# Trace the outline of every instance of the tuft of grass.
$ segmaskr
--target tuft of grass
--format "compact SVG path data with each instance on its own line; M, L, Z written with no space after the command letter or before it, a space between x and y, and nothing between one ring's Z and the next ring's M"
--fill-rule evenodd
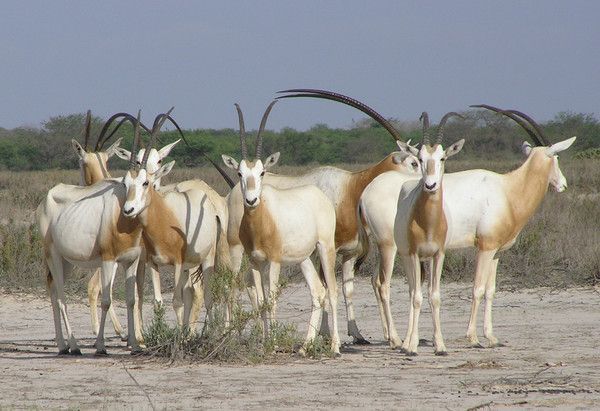
M312 341L307 344L305 348L305 352L307 357L315 359L328 358L333 358L334 354L331 348L331 338L321 335L317 335Z

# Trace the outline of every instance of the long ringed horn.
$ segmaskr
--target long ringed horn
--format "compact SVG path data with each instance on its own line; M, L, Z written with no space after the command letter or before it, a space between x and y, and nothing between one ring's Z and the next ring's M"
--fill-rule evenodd
M542 142L544 146L550 146L551 144L545 134L541 126L532 118L526 114L516 110L505 110L520 117L527 121L534 129L536 131L540 141Z
M422 145L429 145L430 143L429 129L430 125L428 114L428 113L424 111L421 115L419 120L423 122L422 129L423 136L422 139Z
M293 94L278 96L277 99L285 98L304 97L309 97L325 99L339 102L355 108L366 114L375 120L385 128L392 136L395 140L404 141L399 131L393 127L391 123L374 110L365 104L355 99L341 94L325 90L311 89L291 89L279 91L276 93L296 93L298 94Z
M454 116L459 118L464 119L464 117L458 113L454 112L447 112L442 118L438 126L438 129L436 139L436 144L441 144L444 134L444 130L446 123L450 118Z
M82 133L84 136L84 150L86 150L87 152L89 139L91 128L91 110L87 110L85 122L84 127Z
M269 105L265 111L261 120L260 126L256 138L256 156L255 154L256 159L260 159L262 155L262 147L263 143L262 134L265 128L268 117L271 111L277 100L273 100Z
M168 112L158 116L155 120L148 145L145 150L141 165L145 168L150 152L153 146L157 136L165 122L169 118L172 111L173 111L174 107L172 107Z
M247 159L247 147L245 131L245 127L244 123L243 114L240 107L238 103L235 103L236 110L238 115L239 125L240 141L241 149L241 153L242 159Z
M512 113L508 111L500 109L499 108L484 104L480 104L478 105L471 105L470 107L487 109L501 114L506 116L510 118L522 127L528 134L532 139L536 145L541 146L545 145L543 143L533 130L531 129L529 124L519 117Z
M98 151L101 150L105 143L113 136L123 123L130 121L134 127L137 122L136 118L130 114L125 112L121 112L113 115L106 121L98 137L95 147L94 151ZM122 118L109 135L107 137L106 135L110 127L115 120L122 117ZM150 132L150 129L142 123L140 121L140 127L144 129L145 131Z
M136 119L135 128L133 142L131 153L129 166L130 170L134 169L136 165L137 152L139 145L140 137L141 123L140 118L141 120L141 110L138 110L137 121Z

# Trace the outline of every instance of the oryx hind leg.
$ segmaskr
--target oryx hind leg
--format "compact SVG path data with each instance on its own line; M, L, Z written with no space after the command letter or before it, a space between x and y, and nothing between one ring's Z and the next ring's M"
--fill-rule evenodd
M356 321L353 300L354 284L355 270L354 268L357 258L356 256L343 256L342 261L342 288L345 301L347 316L347 325L348 329L347 332L349 336L353 337L353 342L356 344L371 344L362 335L356 323Z
M304 344L300 352L301 354L305 355L307 346L315 339L320 324L322 311L325 304L326 295L326 291L316 270L309 257L300 264L301 270L305 278L310 292L311 300L311 314L306 338L305 339Z
M64 279L69 275L72 270L72 265L61 257L58 253L52 250L52 261L50 270L52 274L53 293L54 297L53 306L56 307L55 317L55 329L57 333L57 342L60 354L66 354L69 349L71 355L82 355L79 348L68 317L64 289ZM65 326L65 330L67 335L68 349L67 349L60 324L61 316ZM57 327L56 320L57 318L56 313L59 313Z
M332 322L331 349L334 354L340 354L340 339L338 330L337 307L337 284L335 276L335 250L333 246L319 242L317 245L318 250L322 267L328 295Z

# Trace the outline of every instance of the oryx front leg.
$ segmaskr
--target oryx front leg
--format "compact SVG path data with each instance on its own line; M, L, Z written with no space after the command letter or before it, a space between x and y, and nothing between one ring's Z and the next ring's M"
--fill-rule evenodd
M477 324L477 312L482 299L484 297L486 286L492 263L496 250L489 251L479 251L477 255L476 269L472 293L472 302L470 318L467 332L467 336L470 346L478 348L482 348L477 336L477 332L476 328Z
M356 322L353 301L352 299L354 290L354 266L356 262L356 256L348 257L344 255L342 262L342 278L343 288L342 286L347 314L347 324L348 328L347 332L349 336L353 337L353 342L356 344L370 344L362 335L357 327Z
M128 331L127 345L131 348L133 352L140 350L140 344L143 344L143 339L142 332L139 320L138 306L139 302L136 297L143 292L137 288L137 272L139 260L139 256L127 267L125 273L126 279L125 283L128 326L129 333Z
M421 276L421 267L418 255L415 253L404 258L406 274L408 279L410 291L409 293L410 299L410 306L411 314L409 314L409 327L407 332L407 336L403 344L402 348L406 351L407 355L417 355L417 351L419 340L418 322L422 303Z
M443 265L445 254L441 251L439 251L433 258L433 264L430 264L429 273L429 300L433 318L434 343L435 355L447 355L447 351L445 346L441 329L440 312L441 301L440 284Z
M280 266L279 262L268 262L262 270L261 268L261 285L266 307L262 307L263 312L264 332L265 339L268 336L271 324L274 320L276 311L276 305L278 284L279 280Z
M175 285L174 283L173 302L173 307L176 315L177 323L179 327L183 327L184 323L184 311L183 292L186 278L182 277L182 265L179 263L175 264L174 277Z
M107 313L112 303L112 292L111 292L117 268L117 263L112 260L107 261L103 261L101 267L102 298L102 304L101 302L102 312L99 330L95 345L96 349L96 355L106 355L107 353L104 340L104 332Z

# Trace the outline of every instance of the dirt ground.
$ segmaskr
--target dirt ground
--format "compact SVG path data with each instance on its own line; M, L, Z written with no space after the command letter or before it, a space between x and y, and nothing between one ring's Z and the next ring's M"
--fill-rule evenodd
M345 345L340 359L310 360L295 356L282 364L234 366L230 365L173 364L132 357L117 338L111 337L108 342L109 357L94 358L88 310L85 304L72 302L69 311L84 352L82 357L59 357L53 339L54 330L49 299L31 295L0 294L0 408L132 408L137 409L206 408L210 409L334 408L488 409L550 407L585 409L600 407L600 289L582 288L557 291L545 288L497 294L494 316L496 334L507 346L491 349L469 349L464 336L468 322L470 291L469 284L443 284L442 323L449 356L435 357L431 346L422 346L418 357L409 357L384 345L375 302L368 279L359 279L356 288L357 322L372 344L368 346ZM281 320L297 323L302 333L307 326L309 298L303 283L289 285L280 298ZM405 329L407 297L404 281L398 278L393 285L393 308L401 336ZM421 323L421 337L431 339L432 331L429 307L425 303ZM125 320L125 309L120 303L117 313ZM341 332L345 336L345 315L341 306L340 313L344 320Z

